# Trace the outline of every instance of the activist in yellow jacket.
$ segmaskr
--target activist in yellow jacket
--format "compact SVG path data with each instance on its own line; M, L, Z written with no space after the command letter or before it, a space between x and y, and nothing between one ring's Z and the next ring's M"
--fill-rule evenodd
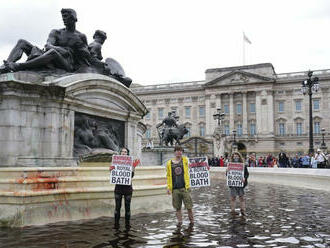
M188 167L188 158L184 156L182 156L183 166L184 174L185 188L188 190L190 187L189 168ZM172 176L172 172L171 161L173 160L168 160L167 165L166 163L167 181L167 187L172 193L173 191L173 185Z

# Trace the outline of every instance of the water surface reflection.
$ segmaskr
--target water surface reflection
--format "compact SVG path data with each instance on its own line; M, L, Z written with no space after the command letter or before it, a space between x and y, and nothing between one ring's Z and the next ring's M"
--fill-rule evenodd
M185 214L185 222L181 228L176 227L176 221L174 212L154 214L142 214L132 217L132 229L126 231L123 227L119 230L113 230L113 218L102 218L86 221L60 223L39 227L27 227L19 229L0 228L0 247L45 247L49 248L56 247L81 248L88 247L98 248L115 247L259 247L330 247L330 194L326 192L272 185L260 184L251 184L247 190L247 211L248 215L245 219L240 217L231 218L227 190L225 182L220 181L211 188L202 188L193 191L195 226L189 226L188 219Z

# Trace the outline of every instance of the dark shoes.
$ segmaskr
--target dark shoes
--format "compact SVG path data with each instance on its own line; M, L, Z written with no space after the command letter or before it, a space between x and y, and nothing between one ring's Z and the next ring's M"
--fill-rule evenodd
M119 229L120 225L119 222L120 224L120 215L115 215L115 222L114 227L115 229ZM129 217L125 216L125 227L128 231L131 227L130 222L130 215Z
M120 225L119 226L120 216L119 214L115 214L115 219L114 217L115 221L114 228L117 229L119 229Z
M130 215L126 216L125 217L125 227L128 231L131 227L130 222Z

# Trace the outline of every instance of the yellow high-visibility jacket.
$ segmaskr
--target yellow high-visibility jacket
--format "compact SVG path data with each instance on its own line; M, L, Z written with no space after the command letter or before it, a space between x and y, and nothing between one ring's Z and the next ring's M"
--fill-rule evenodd
M190 188L189 168L188 167L188 158L184 156L182 156L183 165L184 175L185 188L188 189ZM167 179L167 186L170 191L173 192L173 186L172 175L171 160L169 160L166 165Z

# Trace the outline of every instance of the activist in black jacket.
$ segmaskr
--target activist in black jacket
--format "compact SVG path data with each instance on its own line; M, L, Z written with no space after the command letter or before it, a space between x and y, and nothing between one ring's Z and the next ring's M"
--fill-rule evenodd
M247 164L245 164L244 169L244 179L245 179L243 188L244 188L248 185L248 181L249 173L247 168Z
M244 174L243 187L237 187L231 186L229 187L230 195L230 202L231 212L233 216L238 215L235 210L235 205L237 195L239 197L240 205L240 211L242 216L246 216L246 210L244 194L245 195L244 189L247 185L248 184L247 180L249 176L249 174L248 170L240 153L236 152L234 152L231 156L230 162L244 163Z
M130 227L130 218L131 214L130 210L132 194L133 193L133 189L132 185L121 185L117 184L116 183L114 192L115 200L115 212L114 214L115 222L114 226L117 230L119 227L120 213L122 201L122 197L124 197L125 205L125 226L128 230ZM128 148L124 147L120 149L120 155L129 155L129 151ZM132 173L132 179L134 176L134 170ZM112 170L111 166L109 170Z

